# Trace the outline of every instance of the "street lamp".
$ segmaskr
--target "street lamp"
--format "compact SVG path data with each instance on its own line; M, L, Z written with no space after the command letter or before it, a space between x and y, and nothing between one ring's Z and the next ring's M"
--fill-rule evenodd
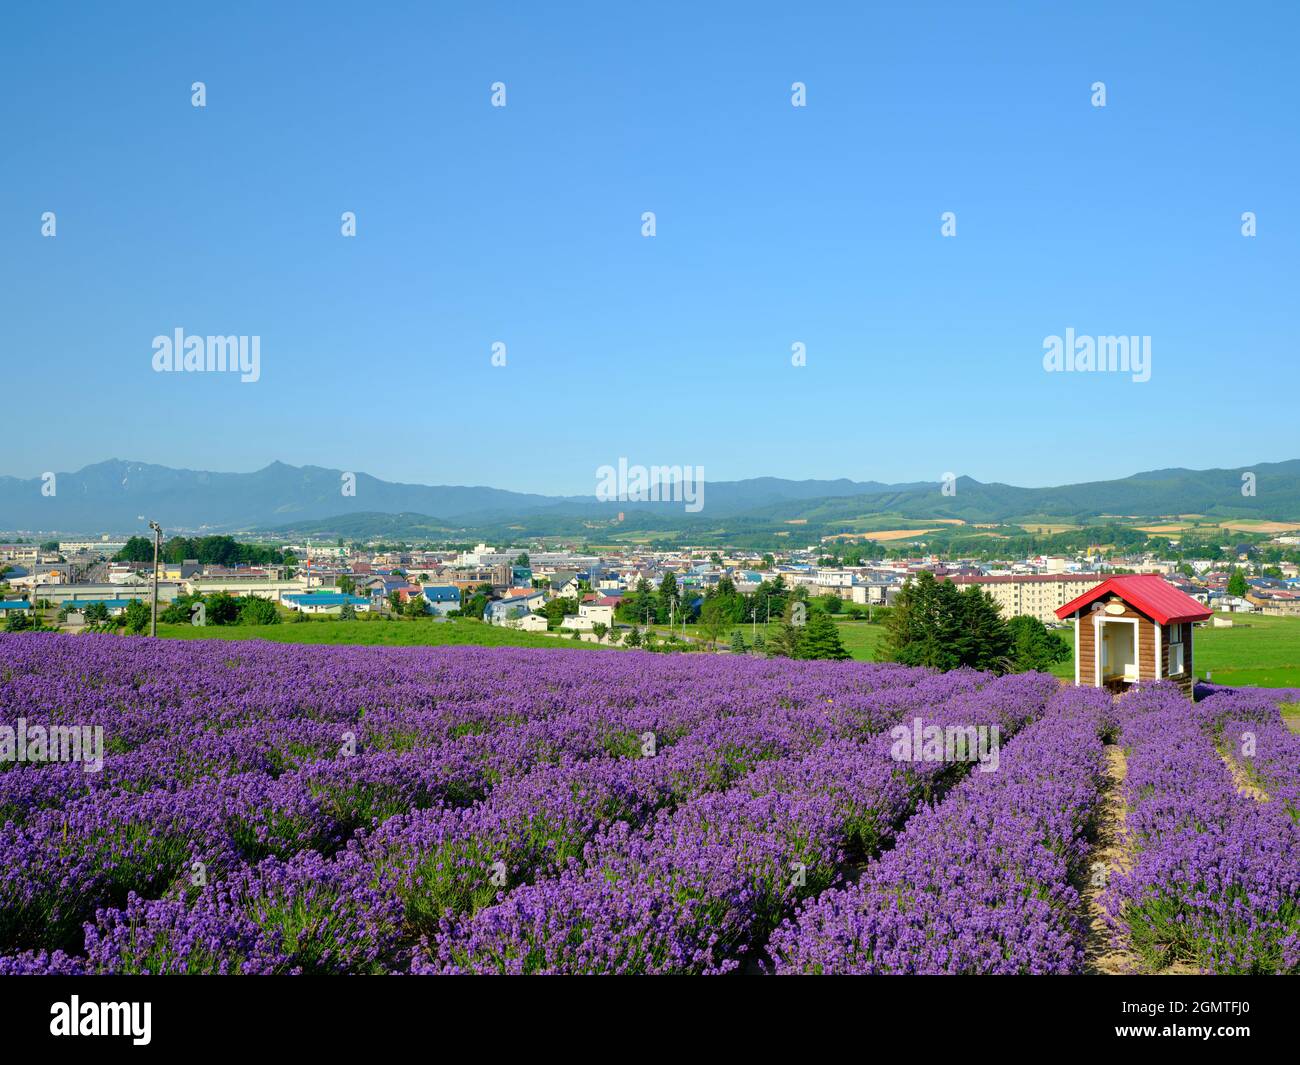
M158 570L162 530L160 525L155 521L150 520L149 526L154 532L154 551L151 604L151 637L157 637Z

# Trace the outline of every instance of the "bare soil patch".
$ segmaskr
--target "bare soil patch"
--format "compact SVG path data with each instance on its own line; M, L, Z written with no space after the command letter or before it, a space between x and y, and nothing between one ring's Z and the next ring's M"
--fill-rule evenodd
M1261 802L1270 801L1267 793L1250 779L1243 767L1227 753L1220 752L1223 759L1232 777L1238 792L1249 797Z
M1096 975L1121 975L1144 971L1138 954L1117 946L1100 900L1105 886L1114 873L1126 871L1130 867L1131 857L1124 828L1126 810L1123 789L1127 773L1126 759L1121 746L1111 745L1105 748L1106 762L1095 827L1095 840L1089 857L1082 894L1090 929L1085 944L1084 972Z

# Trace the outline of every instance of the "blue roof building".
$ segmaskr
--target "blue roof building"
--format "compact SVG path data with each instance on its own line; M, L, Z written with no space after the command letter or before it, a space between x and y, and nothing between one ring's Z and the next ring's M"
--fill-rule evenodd
M452 586L428 586L423 589L423 596L433 614L442 615L461 609L461 597L459 588Z

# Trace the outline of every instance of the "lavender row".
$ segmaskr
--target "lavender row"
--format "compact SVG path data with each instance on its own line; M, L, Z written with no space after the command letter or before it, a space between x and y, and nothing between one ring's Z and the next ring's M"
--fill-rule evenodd
M647 972L725 972L756 956L768 934L796 903L843 879L850 861L870 857L889 839L910 810L943 779L969 768L969 763L899 762L892 737L882 733L863 743L836 739L805 755L794 755L762 764L727 791L706 793L673 810L663 810L640 831L625 821L597 838L559 875L522 887L477 913L446 917L415 963L413 971L502 973ZM922 716L923 726L998 727L1008 735L1041 712L1056 682L1039 674L1001 679L975 692L957 695Z
M469 809L436 808L393 818L372 834L362 836L330 866L311 865L312 900L325 885L352 880L378 887L384 904L351 908L343 896L330 895L331 931L367 948L349 955L348 965L401 965L412 935L449 923L449 915L472 913L498 895L512 901L531 887L509 887L572 860L585 841L604 831L599 847L602 874L619 865L672 870L676 862L663 859L664 840L655 832L632 830L671 793L671 760L634 762L614 761L540 769L516 783L504 784L485 801ZM279 926L285 912L295 912L289 892L301 868L317 856L307 852L283 861L277 856L207 889L190 908L174 900L149 902L133 896L123 908L102 911L88 937L93 971L223 971L252 972L335 971L339 957L303 957ZM716 939L729 928L725 910L690 905L676 911L675 940ZM751 814L731 796L718 795L695 801L693 828L711 824L706 808L723 824L743 824ZM786 823L786 816L810 805L808 796L794 794L769 805L768 827ZM844 754L827 751L822 781L843 769ZM269 893L282 902L251 917L245 899L262 900ZM1004 722L1016 714L1001 706L997 716ZM840 779L836 804L843 806L844 782ZM810 777L789 777L790 784L809 784ZM390 916L377 924L369 919L377 914ZM500 883L493 883L492 868L499 869ZM223 941L232 945L224 953L216 948ZM703 950L715 963L717 951ZM539 891L552 885L543 877Z
M1300 818L1300 737L1279 721L1265 722L1232 718L1225 722L1221 733L1223 748L1251 781L1265 791L1267 800L1283 802L1292 818Z
M1120 700L1121 739L1127 754L1127 831L1134 854L1131 868L1114 876L1102 899L1122 939L1156 969L1183 962L1214 973L1294 973L1300 965L1300 830L1282 802L1262 802L1241 793L1216 745L1215 730L1225 719L1249 710L1257 719L1269 716L1269 707L1255 695L1236 700L1217 695L1193 709L1173 686L1157 684L1134 691Z
M387 752L319 762L278 777L252 772L205 779L180 790L106 791L36 814L0 832L0 942L10 949L76 949L82 925L97 909L121 907L132 892L149 899L188 890L196 865L206 881L220 880L245 864L270 857L286 860L307 851L333 855L358 831L397 818L379 837L385 841L411 835L405 852L423 854L437 867L447 866L445 880L430 887L423 910L475 908L505 889L563 863L602 827L617 818L639 826L651 812L728 785L761 761L809 751L825 737L807 711L779 710L767 714L747 713L712 720L660 757L537 764L530 772L489 782L491 771L476 755L478 737L424 752ZM517 736L507 730L502 746L513 760ZM943 686L927 683L917 689L939 699ZM38 778L49 770L24 769L12 776Z
M1086 835L1097 800L1108 706L1104 692L1070 688L1054 696L1045 715L1010 744L996 773L973 774L941 803L921 808L910 820L894 846L855 884L830 890L811 901L772 935L771 949L778 973L857 974L962 973L1066 973L1079 971L1083 957L1083 930L1074 881L1087 853Z
M722 664L702 657L667 659L653 674L626 660L599 669L579 666L572 657L496 648L489 660L480 649L287 649L272 645L166 644L112 637L53 637L42 634L0 635L0 724L101 726L106 737L103 772L86 774L80 765L47 765L38 772L0 775L0 821L21 821L33 809L61 806L100 789L142 792L159 787L175 790L207 777L253 772L274 776L336 758L345 747L360 753L422 751L461 765L476 758L489 781L531 770L538 762L637 753L648 732L661 750L720 717L748 713L815 714L815 727L844 735L869 733L909 707L909 688L918 706L933 698L934 681L921 670L848 664L819 670L802 664L779 673L767 662ZM946 681L950 690L980 683L978 674Z
M469 913L523 885L554 874L598 839L628 835L621 857L670 811L735 786L766 762L795 764L827 745L831 776L836 757L885 726L987 683L988 676L968 673L938 677L901 667L808 663L780 671L694 656L648 674L637 654L599 665L577 652L493 652L493 682L482 682L486 658L476 650L286 649L267 645L165 644L111 637L0 636L0 697L4 721L95 721L118 739L102 773L87 777L81 766L24 764L0 775L0 946L19 955L0 966L88 966L103 972L174 966L190 971L317 971L343 962L303 956L293 935L276 927L266 896L294 898L292 884L350 884L357 874L399 914L380 936L360 932L368 960L343 966L394 965L414 935L452 914ZM240 919L228 928L232 951L214 951L213 913ZM659 744L651 758L633 744L647 733ZM349 731L357 753L344 757L337 745ZM873 831L862 818L849 834ZM364 913L389 912L367 902Z

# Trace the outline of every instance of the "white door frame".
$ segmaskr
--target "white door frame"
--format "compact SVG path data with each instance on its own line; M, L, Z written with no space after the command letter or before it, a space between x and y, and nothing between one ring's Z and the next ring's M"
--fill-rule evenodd
M1102 642L1103 638L1102 626L1107 623L1127 623L1135 626L1134 637L1134 645L1135 663L1138 668L1140 678L1140 634L1143 620L1139 618L1129 618L1106 615L1104 609L1094 613L1095 667L1095 686L1101 687L1103 683L1102 666Z
M1074 657L1074 682L1077 687L1080 683L1081 675L1080 648L1079 640L1080 628L1080 611L1074 612L1074 646L1075 650Z

